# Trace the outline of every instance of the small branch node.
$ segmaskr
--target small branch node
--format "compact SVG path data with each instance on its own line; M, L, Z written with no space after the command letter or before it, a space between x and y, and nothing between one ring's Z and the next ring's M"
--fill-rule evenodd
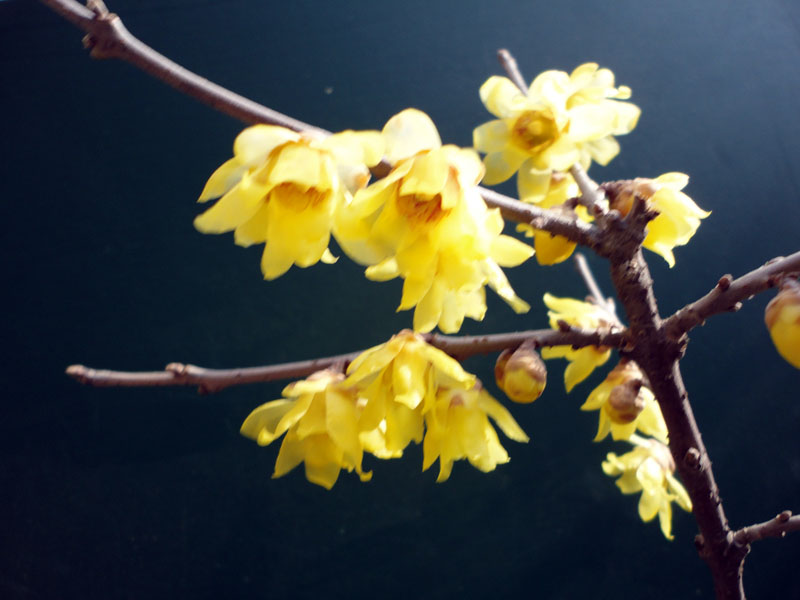
M688 466L694 470L699 471L701 468L701 454L697 448L692 447L687 450L684 456L684 463Z
M733 277L729 274L724 274L719 280L717 284L717 289L724 292L724 291L728 290L730 286L733 281Z
M167 365L164 370L173 374L177 376L183 376L187 374L188 370L188 365L182 363L174 362Z
M784 510L784 511L777 515L776 518L777 521L783 523L788 522L792 515L792 512L789 510Z

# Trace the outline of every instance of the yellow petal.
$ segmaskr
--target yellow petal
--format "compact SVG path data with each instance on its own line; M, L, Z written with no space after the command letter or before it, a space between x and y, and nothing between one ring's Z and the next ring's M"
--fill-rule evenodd
M489 255L496 263L502 267L514 267L523 263L534 254L534 250L528 245L510 236L500 235L492 240Z
M480 394L478 401L478 406L489 416L493 419L507 437L518 442L528 442L529 438L515 420L509 411L501 404L485 392Z
M205 185L198 201L203 202L221 196L231 189L239 180L248 168L236 158L232 158L221 165L211 176Z
M523 109L525 102L525 97L516 85L507 78L498 76L492 76L481 86L479 92L481 100L489 112L498 117L503 118L507 118L513 116L517 112Z
M422 151L441 147L441 140L437 130L431 119L424 112L411 108L398 113L388 120L383 129L382 133L385 144L386 158L390 163L395 163L400 160L410 157Z
M272 167L269 173L269 181L275 185L285 182L293 182L304 188L320 186L323 160L320 151L303 143L293 143L285 146L271 159Z
M258 183L250 176L244 175L239 183L212 206L194 220L194 226L203 233L222 233L230 231L252 218L263 204L268 188Z
M279 399L261 405L250 413L241 426L240 431L242 435L251 439L262 441L261 445L265 445L275 439L273 435L277 428L278 424L283 417L295 404L294 400ZM268 435L261 438L262 431L268 432Z
M508 123L502 119L498 119L482 124L473 130L473 146L479 151L483 153L489 153L500 152L510 141Z
M261 124L246 128L237 137L234 143L234 154L242 163L248 166L254 166L265 162L269 154L277 147L290 141L295 141L299 139L299 134L283 127Z

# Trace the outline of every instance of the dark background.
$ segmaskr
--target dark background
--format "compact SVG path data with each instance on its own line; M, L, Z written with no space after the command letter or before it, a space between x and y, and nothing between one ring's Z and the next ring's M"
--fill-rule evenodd
M270 284L260 280L258 248L235 248L230 235L205 237L192 228L196 198L209 174L231 154L232 141L242 126L120 62L90 60L80 45L81 33L33 0L4 0L0 2L0 184L3 206L0 457L0 598L334 598L376 596L387 598L711 598L711 578L693 548L694 520L680 511L674 517L675 542L664 541L657 524L638 521L635 496L623 497L599 467L607 451L625 452L625 444L592 444L597 417L577 410L604 371L565 396L560 363L550 363L551 381L545 396L529 407L510 407L532 439L528 445L506 442L513 461L486 475L460 462L447 483L435 484L436 469L421 474L421 448L411 447L402 461L366 460L375 477L368 485L345 473L330 493L305 481L301 468L281 480L270 480L278 445L263 449L238 434L240 423L255 406L281 395L282 382L200 396L192 389L94 389L80 386L62 373L72 362L113 369L153 370L175 360L213 367L257 365L328 355L372 346L411 323L411 313L395 313L401 283L370 283L352 262L292 271ZM611 166L590 171L600 181L682 170L693 177L687 191L702 208L713 211L689 246L677 250L674 270L648 252L663 315L706 293L723 273L740 274L800 248L800 70L800 5L791 0L676 2L631 1L357 2L222 0L110 0L134 35L188 68L278 110L328 129L380 128L389 116L410 105L431 115L446 142L470 145L472 128L490 118L478 99L478 86L499 70L494 51L508 46L529 79L542 70L595 61L612 69L644 112ZM735 315L721 315L695 331L682 368L732 524L739 527L800 506L800 373L777 357L763 325L763 309L772 294L762 294ZM469 322L462 332L494 332L547 325L540 299L544 292L581 297L586 290L569 264L545 269L532 264L507 271L518 293L536 307L522 319L492 296L484 323ZM745 584L752 598L800 598L800 535L758 543L746 563ZM490 383L493 358L476 358L465 365ZM610 290L604 263L591 261L604 288Z

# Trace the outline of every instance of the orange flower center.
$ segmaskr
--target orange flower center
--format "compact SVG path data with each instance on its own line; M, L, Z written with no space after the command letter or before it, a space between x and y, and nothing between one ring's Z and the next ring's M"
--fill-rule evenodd
M559 133L553 114L548 108L541 110L531 110L523 112L514 123L511 134L512 139L515 144L526 151L536 151L544 149L555 141Z
M439 194L429 198L414 194L398 195L396 204L398 212L414 224L427 223L436 223L450 211L441 208L441 195Z
M274 187L269 194L269 198L296 212L301 212L315 207L323 202L331 195L329 190L320 190L314 187L304 189L292 182L283 182Z

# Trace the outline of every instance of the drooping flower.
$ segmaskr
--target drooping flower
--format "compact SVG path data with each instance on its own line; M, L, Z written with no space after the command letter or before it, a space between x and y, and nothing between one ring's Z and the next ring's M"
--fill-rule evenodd
M556 210L567 216L574 216L587 223L592 220L585 207L571 205L569 201L580 195L577 184L569 173L528 170L520 173L518 177L520 200L533 204L541 208ZM552 265L568 260L576 247L576 243L562 236L555 235L545 231L535 229L523 222L516 226L517 231L523 232L525 236L534 238L535 257L540 265Z
M558 329L558 322L563 321L573 327L587 330L610 329L614 327L614 321L606 310L595 304L570 298L559 298L547 293L544 296L544 302L549 309L548 314L551 328ZM587 346L577 349L570 346L555 346L542 349L542 357L546 359L557 358L566 358L569 362L564 375L566 391L571 391L574 386L588 377L595 368L604 364L610 356L611 349L606 347Z
M768 328L773 343L781 356L796 368L800 369L800 283L786 277L782 282L780 292L769 302L765 311L765 322Z
M480 87L480 97L489 112L499 118L477 127L473 133L473 144L477 150L486 154L484 161L486 167L485 184L491 185L503 182L515 173L538 172L540 177L548 177L551 170L565 171L578 162L587 170L592 160L604 166L620 151L615 136L629 133L636 125L640 112L637 106L623 101L630 97L630 89L624 86L615 87L613 73L607 69L599 69L596 63L584 63L568 74L561 71L549 70L536 77L525 94L506 77L492 76Z
M366 449L381 458L400 456L404 448L412 441L419 443L423 440L424 424L423 414L434 406L436 395L439 389L468 390L476 384L475 376L466 372L457 361L438 349L426 343L422 337L409 330L403 330L384 343L364 351L348 367L345 385L358 388L363 407L360 426L363 432L362 439Z
M445 333L457 332L466 316L481 321L486 309L484 285L490 285L516 312L526 312L530 307L515 294L501 268L519 265L533 254L533 249L512 237L501 234L504 224L498 209L488 209L475 188L482 174L482 165L475 152L450 145L442 146L437 130L426 114L408 108L389 120L383 130L387 160L394 165L388 176L357 192L351 203L338 213L334 233L343 250L356 261L367 266L367 278L380 281L401 277L405 280L399 311L414 308L414 330L426 332L437 326Z
M369 178L368 166L378 164L383 153L383 141L378 132L362 132L346 131L321 139L307 137L282 127L266 125L256 125L243 130L234 142L234 156L215 171L206 184L199 201L203 202L222 196L213 206L195 219L195 228L204 233L222 233L234 230L235 244L242 246L266 243L260 264L265 279L271 280L283 274L294 264L305 268L320 261L330 263L336 261L328 248L334 214L348 200L353 192L366 184Z
M692 503L685 489L674 476L675 464L668 448L659 441L632 436L631 443L637 445L633 450L621 456L609 452L607 460L602 463L603 472L607 475L618 478L616 484L624 494L642 493L638 506L639 517L647 523L658 515L662 533L668 539L674 539L671 532L672 510L672 501L689 513L692 509Z
M526 442L530 440L507 410L479 385L467 390L441 387L436 394L434 406L425 413L426 432L423 444L423 470L427 470L438 458L440 467L437 483L449 479L454 461L466 459L475 467L483 472L493 471L497 465L509 462L509 456L501 444L496 432L489 420L490 416L508 438L520 442Z
M344 375L324 369L303 380L289 384L283 391L284 399L275 400L262 405L251 412L241 427L241 433L264 446L285 434L276 462L273 478L281 477L304 462L306 478L313 483L329 489L334 485L342 468L357 472L362 481L371 479L371 472L362 471L363 450L359 437L359 422L361 410L353 389L343 385Z
M668 433L658 404L651 390L643 384L643 375L634 361L623 360L607 375L606 379L591 392L586 402L581 406L581 410L599 410L599 422L597 434L594 441L599 441L605 438L610 431L614 440L627 440L638 430L659 440L666 443Z
M498 357L494 370L496 383L512 401L519 403L531 403L541 395L546 385L547 372L544 363L537 353L534 346L526 342L514 350L506 349Z
M634 196L638 195L646 200L648 208L659 213L647 226L647 231L643 246L663 257L672 268L675 263L673 248L687 244L699 227L701 219L708 217L711 213L700 209L692 199L681 191L688 184L689 176L682 173L665 173L654 179L639 178L629 181L612 184L609 189L614 190L610 199L610 208L617 210L623 215L627 215L633 204Z

